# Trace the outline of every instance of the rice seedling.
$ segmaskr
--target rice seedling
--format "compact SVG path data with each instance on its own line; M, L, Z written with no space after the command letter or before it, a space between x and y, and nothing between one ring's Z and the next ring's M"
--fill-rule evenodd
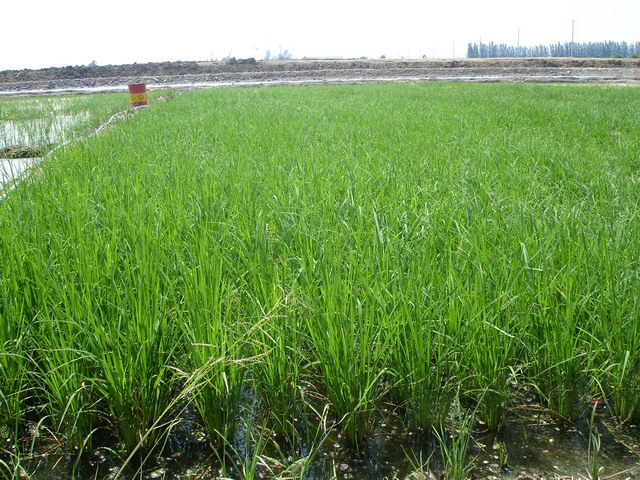
M413 307L405 298L398 313L398 319L393 319L389 333L390 337L387 341L394 346L391 363L394 367L393 373L396 378L398 400L408 403L408 423L412 428L421 429L439 428L446 417L453 394L454 380L447 364L450 360L451 350L449 339L445 337L444 333L431 312L412 311Z
M461 480L467 478L473 464L467 460L468 449L471 441L471 433L475 419L475 412L468 412L462 409L457 399L452 407L450 419L449 430L447 433L444 429L434 429L434 433L438 441L441 456L443 463L443 476L448 479L455 480Z
M591 480L597 480L601 478L601 474L604 470L599 462L599 458L601 447L601 437L595 425L596 411L598 402L595 402L591 410L591 414L589 418L588 426L589 430L588 435L589 435L587 455L587 471Z
M385 372L386 356L385 347L381 339L381 326L384 321L384 313L375 308L377 301L367 287L358 281L358 275L368 279L358 271L357 262L352 259L343 266L338 263L323 264L319 266L321 278L319 288L319 302L311 306L315 314L308 317L307 326L312 343L313 353L319 362L319 367L329 400L340 422L342 431L347 441L357 444L368 432L370 419L377 402L384 391L382 379ZM329 259L339 253L331 248L326 248L324 254Z
M430 480L436 477L434 475L430 470L430 459L424 460L421 452L418 456L410 455L405 452L405 455L411 467L412 472L408 475L404 476L404 480ZM399 477L393 476L394 480L395 480Z
M278 446L277 442L270 442L270 431L266 423L258 424L249 417L244 416L242 431L242 442L236 447L232 446L224 452L224 456L221 460L223 478L227 479L250 480L256 478L272 478L276 480L300 480L307 478L306 474L312 459L316 455L319 445L313 444L308 447L308 452L298 458L287 454ZM271 451L275 451L275 456L272 456ZM324 441L320 438L320 444Z
M244 379L246 375L246 367L242 361L243 345L239 343L246 329L243 323L243 317L229 281L226 277L222 257L215 249L206 249L207 242L199 242L200 247L194 252L195 260L193 269L184 279L184 300L187 307L187 317L180 319L184 322L189 354L193 367L197 371L204 368L206 372L202 381L193 393L193 401L197 407L211 442L215 446L230 444L234 435Z
M9 437L16 437L18 428L22 422L25 408L25 398L30 387L28 375L31 369L27 355L26 343L27 339L26 328L19 322L8 321L15 316L20 318L20 311L10 307L5 299L0 316L1 325L0 330L0 431L3 435L9 433ZM3 294L4 299L12 298Z
M237 451L232 447L230 451L225 451L225 458L222 459L223 478L226 479L236 478L240 480L249 480L254 479L263 463L263 455L267 444L267 440L264 434L264 429L258 429L249 421L245 422L244 437L244 441L241 447L241 451ZM226 476L232 473L233 477ZM227 467L228 463L231 466Z
M290 279L293 275L287 262L278 260L273 250L282 249L283 255L292 254L290 244L299 240L295 225L274 225L263 215L258 215L254 222L247 225L252 230L239 232L246 240L242 243L234 268L237 277L242 277L243 307L251 318L263 319L247 347L256 361L251 364L252 384L271 420L276 434L293 439L296 435L295 420L302 418L300 371L305 362L301 320L303 312L295 291L284 291L295 288ZM271 239L280 232L289 236L286 243L274 247Z
M14 480L22 478L28 478L28 473L22 464L19 456L12 452L8 452L3 449L0 449L0 478L7 480Z

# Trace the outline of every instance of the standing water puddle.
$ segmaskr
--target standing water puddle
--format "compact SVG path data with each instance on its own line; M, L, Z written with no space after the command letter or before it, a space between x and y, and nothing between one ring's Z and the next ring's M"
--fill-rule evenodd
M23 172L38 160L34 158L18 158L16 159L0 159L0 186L10 183L18 179L23 173Z
M79 122L86 121L89 117L89 112L84 111L77 114L71 114L55 116L54 118L12 121L6 121L0 122L0 148L16 145L20 145L34 147L50 144L59 143L67 139L68 134Z

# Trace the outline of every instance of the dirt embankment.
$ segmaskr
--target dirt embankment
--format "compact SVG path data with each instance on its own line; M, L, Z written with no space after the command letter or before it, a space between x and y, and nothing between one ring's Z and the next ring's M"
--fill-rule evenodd
M96 87L114 87L142 81L152 86L168 85L219 84L261 84L294 82L298 83L388 81L410 80L517 81L613 82L640 83L640 59L602 59L528 58L524 59L401 60L310 60L262 61L241 63L217 62L174 62L122 65L61 67L36 70L18 70L0 71L0 91L13 92L32 90L78 89Z

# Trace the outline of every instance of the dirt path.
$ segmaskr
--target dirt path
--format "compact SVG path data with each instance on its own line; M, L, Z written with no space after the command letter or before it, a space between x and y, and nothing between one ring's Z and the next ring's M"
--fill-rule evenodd
M251 63L205 62L176 62L90 67L84 66L15 71L0 71L0 94L48 93L62 91L115 91L123 89L129 83L144 82L151 87L168 86L200 87L294 83L346 83L393 81L472 81L622 83L640 83L640 59L583 59L529 58L525 59L406 60L315 60L259 61Z

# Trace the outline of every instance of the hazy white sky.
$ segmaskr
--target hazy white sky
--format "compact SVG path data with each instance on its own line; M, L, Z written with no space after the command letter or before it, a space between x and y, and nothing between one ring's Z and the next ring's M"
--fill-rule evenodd
M273 54L286 49L295 56L388 57L417 58L423 56L445 58L466 56L467 42L488 42L516 44L520 30L520 44L525 46L571 41L572 20L575 20L575 41L640 41L640 0L539 0L526 2L517 0L389 0L381 3L376 0L242 0L209 1L181 0L164 4L158 0L108 0L101 2L89 0L5 0L0 7L2 22L2 42L0 46L0 70L88 64L95 60L99 65L166 61L219 59L226 56L262 58L268 49Z

